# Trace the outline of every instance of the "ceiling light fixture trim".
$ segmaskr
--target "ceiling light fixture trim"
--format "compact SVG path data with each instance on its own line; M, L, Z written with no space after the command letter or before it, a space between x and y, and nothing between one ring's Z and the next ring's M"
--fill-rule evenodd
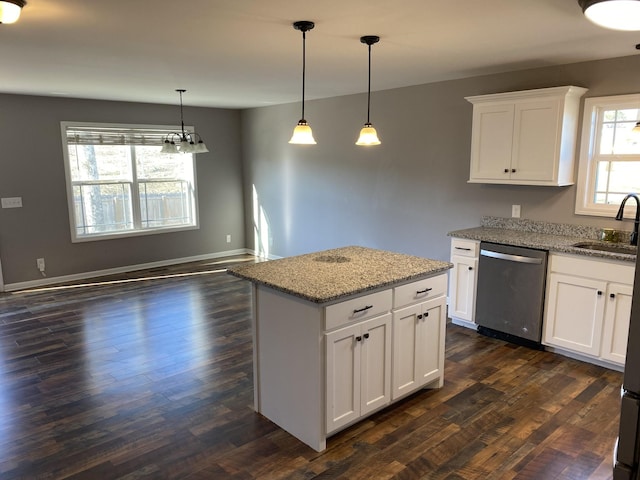
M176 89L180 96L180 106L181 128L181 132L173 132L166 135L161 153L173 154L180 153L187 153L196 154L210 152L198 133L185 131L183 116L183 106L182 95L187 91L184 89ZM177 136L178 144L176 144L176 138Z
M0 0L0 24L10 24L14 23L19 19L22 9L26 5L26 1L22 0Z
M577 0L585 16L594 23L605 28L627 31L636 31L640 30L640 0Z
M312 131L305 118L305 106L306 62L306 32L314 28L314 22L308 21L298 21L293 23L294 29L301 31L303 40L303 50L302 87L302 109L301 118L298 122L295 128L292 136L288 143L293 144L316 144Z
M356 142L356 145L367 146L379 145L381 142L378 137L375 129L370 122L370 113L371 81L371 46L374 44L379 42L380 38L379 36L369 35L360 38L361 43L368 45L368 78L367 101L367 120L360 132L359 138Z

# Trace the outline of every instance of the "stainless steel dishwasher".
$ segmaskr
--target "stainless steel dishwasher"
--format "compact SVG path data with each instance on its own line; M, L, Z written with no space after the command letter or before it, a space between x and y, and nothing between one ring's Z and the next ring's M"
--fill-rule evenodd
M476 305L476 321L479 333L535 348L541 349L542 321L548 251L485 242L481 242L480 251Z

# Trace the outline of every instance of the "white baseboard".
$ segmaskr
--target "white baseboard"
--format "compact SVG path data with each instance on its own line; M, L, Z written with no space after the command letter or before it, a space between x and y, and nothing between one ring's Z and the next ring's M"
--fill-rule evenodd
M47 277L40 279L31 281L12 283L4 285L4 291L8 292L41 287L103 276L131 272L139 270L162 267L171 265L228 257L236 255L248 254L255 255L252 249L239 249L201 255L160 261L126 266L62 276L52 277Z

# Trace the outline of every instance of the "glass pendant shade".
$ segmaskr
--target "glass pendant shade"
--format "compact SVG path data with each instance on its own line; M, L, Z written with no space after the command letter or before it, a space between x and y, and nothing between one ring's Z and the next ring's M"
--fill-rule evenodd
M594 23L605 28L627 31L636 31L640 30L640 0L578 0L586 17Z
M22 8L27 2L20 0L2 0L0 3L0 23L4 24L8 24L15 23L19 19L21 12Z
M366 123L362 129L361 129L359 137L357 141L356 140L356 145L361 145L365 146L370 145L380 145L381 143L378 137L375 129L370 123Z
M293 134L291 138L288 143L293 144L317 144L313 136L311 128L305 120L301 120L294 129Z
M640 135L640 121L638 121L632 130L631 129L632 134L636 135Z
M169 142L171 141L166 140L163 145L162 150L161 148L161 153L171 154L175 154L179 152L178 151L177 147L174 142Z

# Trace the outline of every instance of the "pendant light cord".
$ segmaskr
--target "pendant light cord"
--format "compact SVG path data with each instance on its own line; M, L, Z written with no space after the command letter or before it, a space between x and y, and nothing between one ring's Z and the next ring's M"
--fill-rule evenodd
M367 124L370 124L370 105L371 83L371 44L368 44L368 88L367 111Z
M305 88L306 66L306 30L302 29L303 41L303 58L302 81L302 113L301 117L303 121L305 118L304 112L305 102Z

